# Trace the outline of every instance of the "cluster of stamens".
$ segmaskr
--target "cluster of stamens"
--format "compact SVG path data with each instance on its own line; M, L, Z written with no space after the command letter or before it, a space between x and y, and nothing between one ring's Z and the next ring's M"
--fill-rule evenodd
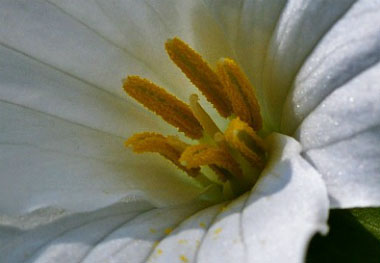
M123 83L124 90L132 97L147 108L160 116L168 123L176 127L181 132L191 139L198 140L198 144L192 145L184 142L175 136L166 136L156 133L148 132L135 134L126 141L126 145L132 147L135 153L144 153L149 152L158 153L206 187L219 184L225 198L236 196L252 187L265 164L266 154L266 148L264 142L256 133L262 129L262 120L259 105L252 86L236 62L228 58L220 58L215 71L206 63L199 54L178 38L167 40L165 47L170 58L182 71L216 109L220 116L229 120L228 128L223 133L200 104L196 94L192 94L187 104L148 80L137 76L128 76Z

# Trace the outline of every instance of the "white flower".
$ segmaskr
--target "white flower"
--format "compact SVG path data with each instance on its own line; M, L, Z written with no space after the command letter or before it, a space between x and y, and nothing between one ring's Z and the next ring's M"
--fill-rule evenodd
M0 217L0 262L145 262L207 262L303 262L309 239L317 232L326 232L327 207L341 208L380 206L380 95L379 75L380 71L380 1L368 0L355 1L291 0L200 1L172 0L149 1L125 0L102 1L90 0L1 0L0 8L0 215L24 214L40 208L58 207L74 213L47 224L38 225L39 219L33 218L38 226L29 231L11 228L13 217ZM163 49L164 41L175 36L182 38L213 64L221 57L233 57L243 67L256 89L268 131L277 132L266 138L269 149L269 159L260 179L253 189L227 204L219 204L201 209L200 204L186 204L204 190L190 183L174 166L155 155L135 155L124 147L124 139L137 132L154 131L170 134L176 133L158 117L143 110L123 93L120 81L126 74L143 76L166 88L185 101L195 90L169 59ZM153 208L141 199L146 199L159 208ZM124 198L134 202L116 203Z

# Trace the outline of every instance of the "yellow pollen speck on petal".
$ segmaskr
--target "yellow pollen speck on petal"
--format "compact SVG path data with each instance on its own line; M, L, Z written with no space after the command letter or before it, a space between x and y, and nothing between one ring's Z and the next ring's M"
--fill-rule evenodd
M226 92L231 102L234 113L251 126L256 131L262 129L262 118L260 112L260 108L252 86L240 67L236 64L234 60L226 58L222 58L218 63L217 68L217 72L220 79L224 86Z
M205 228L206 226L206 224L204 222L200 222L199 225L200 227Z
M182 165L179 160L181 156L184 151L189 145L183 142L177 138L173 136L168 136L166 137L160 134L156 133L145 132L136 134L129 138L124 144L128 147L132 147L135 153L145 153L147 152L158 153L170 161L179 168L187 173L189 176L194 177L199 174L199 169L195 168L189 169Z
M216 166L221 170L225 171L231 175L238 177L242 177L242 171L239 164L231 155L225 148L203 144L198 145L190 146L182 153L179 161L182 163L186 163L186 167L189 169L207 165L211 167ZM223 180L224 178L220 178Z
M156 229L152 228L151 228L148 230L152 233L156 233Z
M159 241L155 241L153 245L153 248L157 247L160 242Z
M158 249L157 252L158 255L160 255L164 252L163 251L162 249Z
M180 255L180 257L179 257L181 261L187 263L188 262L188 258L184 255Z
M196 247L200 247L201 242L199 241L201 240L196 240Z
M231 147L237 149L249 162L253 166L258 168L262 168L265 164L264 160L265 152L265 145L263 141L248 124L242 121L237 117L230 122L228 127L225 133L225 138Z
M187 240L181 239L177 242L180 244L187 244L188 243Z
M174 230L171 228L166 228L164 231L165 234L168 235Z
M128 94L150 110L161 116L165 121L179 129L179 131L184 132L189 138L198 139L202 137L203 133L202 127L191 111L188 105L183 102L148 80L135 76L129 76L123 83L123 88Z
M214 234L217 235L221 233L222 232L222 228L218 228L214 230Z
M181 40L177 38L174 38L167 41L165 45L167 52L172 60L192 82L204 95L210 103L212 103L222 117L227 117L233 112L227 95L224 90L224 88L217 75L203 59L201 56Z

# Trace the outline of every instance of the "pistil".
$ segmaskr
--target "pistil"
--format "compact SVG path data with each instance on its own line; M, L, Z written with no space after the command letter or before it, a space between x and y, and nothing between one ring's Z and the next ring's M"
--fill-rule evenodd
M199 103L199 99L197 95L196 94L192 94L189 99L190 103L190 107L193 112L193 113L203 128L210 137L213 138L216 133L221 132L220 130L212 119L202 107Z

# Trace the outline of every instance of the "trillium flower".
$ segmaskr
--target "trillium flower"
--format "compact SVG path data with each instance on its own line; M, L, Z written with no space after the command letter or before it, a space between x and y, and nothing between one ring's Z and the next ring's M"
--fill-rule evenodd
M380 129L380 81L380 2L371 0L353 1L294 0L198 1L173 0L147 1L122 0L104 1L88 0L74 1L2 0L0 4L0 179L0 262L303 262L310 238L317 232L327 233L328 208L380 206ZM208 70L217 76L218 87L236 89L235 98L230 93L218 100L209 78L197 77L207 75ZM208 128L210 123L221 130L210 135ZM135 151L157 153L135 154L123 144L128 143ZM196 156L200 149L211 150L208 155ZM154 115L139 105L133 98L158 114ZM229 106L225 113L214 99ZM137 144L143 133L145 145ZM227 136L237 135L237 144ZM207 115L199 118L196 108ZM194 118L192 126L185 121ZM198 88L206 83L206 91ZM165 149L177 155L166 154Z

